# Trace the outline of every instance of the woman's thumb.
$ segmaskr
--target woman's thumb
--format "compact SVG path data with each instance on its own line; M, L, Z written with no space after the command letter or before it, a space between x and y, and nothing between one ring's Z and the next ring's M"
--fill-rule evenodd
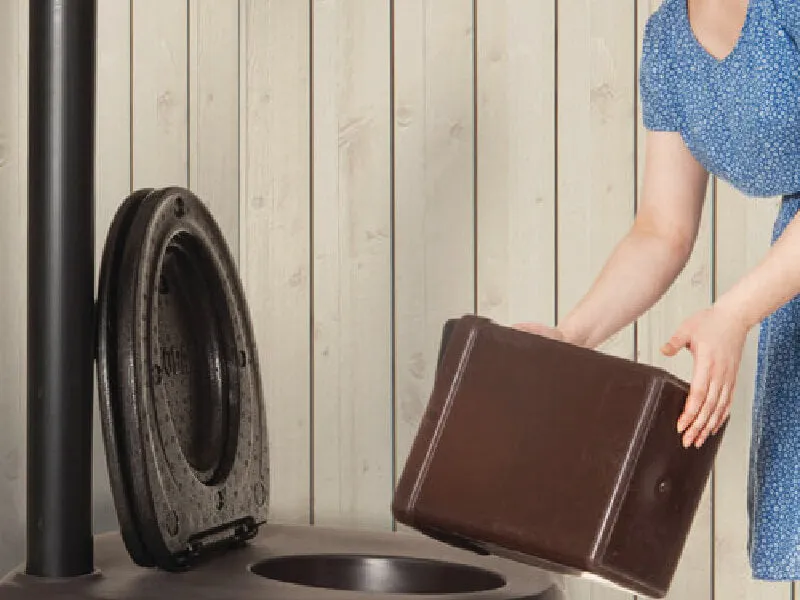
M690 341L690 336L685 330L680 330L671 337L667 343L662 346L661 351L665 356L673 356L682 349L688 346Z

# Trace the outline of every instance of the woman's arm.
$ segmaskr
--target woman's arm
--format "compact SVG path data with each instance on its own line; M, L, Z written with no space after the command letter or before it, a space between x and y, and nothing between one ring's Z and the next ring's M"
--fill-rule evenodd
M707 183L708 175L686 148L679 134L672 132L647 132L645 167L640 204L632 228L616 247L588 293L562 320L559 327L568 341L590 347L596 347L612 335L638 318L659 300L685 266L696 240Z
M516 327L537 333L559 337L573 344L594 348L642 315L663 295L684 267L693 248L699 226L708 175L687 150L679 134L672 132L647 132L645 167L640 204L633 226L616 247L586 295L560 322L556 330L533 323L519 323Z
M757 325L765 318L800 293L800 220L795 216L757 267L748 273L734 286L717 300L716 305L719 309L732 313L749 329Z
M708 174L689 152L678 133L649 131L647 140L644 178L640 206L632 228L616 247L588 292L554 329L538 323L519 323L515 327L542 335L548 335L575 344L593 348L638 318L659 300L685 266L694 245L699 227ZM725 295L714 308L699 313L684 323L661 351L670 357L686 346L694 355L694 371L688 398L677 425L686 447L694 443L699 447L708 435L718 430L727 413L746 332L746 323L752 323L793 292L800 283L800 272L779 285L773 283L785 276L789 262L800 257L800 241L795 241L790 250L784 250L778 245L764 266ZM800 239L797 224L790 235Z
M684 431L684 445L694 444L699 448L709 436L715 434L728 417L743 348L749 330L800 292L800 220L795 217L759 264L719 298L712 308L700 312L684 322L664 348L664 354L673 355L685 346L691 350L695 359L695 371L685 413L679 422L678 431Z

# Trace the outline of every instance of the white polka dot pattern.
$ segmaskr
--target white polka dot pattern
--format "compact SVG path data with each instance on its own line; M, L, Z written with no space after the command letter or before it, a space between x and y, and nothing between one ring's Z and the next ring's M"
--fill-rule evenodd
M751 0L739 40L729 55L720 60L711 55L697 40L690 24L685 0L664 0L660 8L649 17L645 30L640 75L640 88L644 126L653 130L679 131L691 152L704 167L748 195L762 197L800 192L800 50L796 42L800 37L800 10L793 0Z
M748 544L751 566L755 577L770 580L800 580L800 297L796 297L765 320L760 329L751 442L747 505L750 526ZM773 232L773 244L800 209L800 195L784 197Z
M686 0L664 0L660 8L649 18L644 35L640 82L644 126L651 130L678 131L692 153L709 172L725 180L744 193L753 197L784 196L773 232L773 243L800 209L800 4L797 0L750 0L744 25L734 49L723 59L714 58L698 41L689 22ZM746 510L749 522L747 547L753 578L767 580L800 580L800 297L795 298L764 320L760 328L750 451Z

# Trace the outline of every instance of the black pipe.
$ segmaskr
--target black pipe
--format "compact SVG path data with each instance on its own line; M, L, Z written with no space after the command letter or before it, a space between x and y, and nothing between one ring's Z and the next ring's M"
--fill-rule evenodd
M29 56L28 343L27 531L27 574L48 577L71 577L93 572L91 476L93 377L94 195L94 141L96 0L31 0Z

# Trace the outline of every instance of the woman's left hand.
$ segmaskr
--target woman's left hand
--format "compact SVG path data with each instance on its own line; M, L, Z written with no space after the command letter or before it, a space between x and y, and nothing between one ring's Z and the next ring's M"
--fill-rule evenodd
M683 434L683 446L688 448L693 443L698 449L710 435L715 435L728 417L748 328L743 319L733 312L717 305L694 315L683 323L672 337L661 349L666 356L673 356L683 348L688 348L694 358L694 369L689 394L683 411L677 423L678 432Z

